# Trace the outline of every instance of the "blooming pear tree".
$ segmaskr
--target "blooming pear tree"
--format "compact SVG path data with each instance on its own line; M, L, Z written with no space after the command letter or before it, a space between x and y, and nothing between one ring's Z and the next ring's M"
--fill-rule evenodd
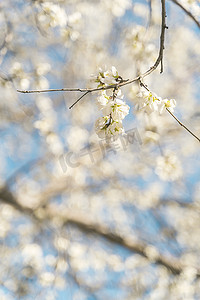
M146 299L150 300L181 299L200 299L200 211L199 207L200 165L199 145L200 139L199 77L200 47L199 33L200 25L200 0L61 0L57 1L43 0L9 0L0 2L0 88L1 92L0 111L0 261L0 300L28 299L79 299Z

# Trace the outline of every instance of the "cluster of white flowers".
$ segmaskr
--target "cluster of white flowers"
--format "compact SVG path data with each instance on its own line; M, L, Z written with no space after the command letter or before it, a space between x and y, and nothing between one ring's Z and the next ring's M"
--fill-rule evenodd
M98 75L92 75L92 80L94 80L97 84L98 82L98 87L105 87L111 85L113 85L120 82L122 79L119 75L115 67L113 65L111 69L112 70L108 70L100 68L99 67L99 71Z
M143 110L148 114L149 114L153 112L157 112L161 114L163 112L165 108L167 108L172 112L173 112L175 107L176 107L176 103L175 99L163 99L155 94L151 92L147 91L141 91L137 96L137 103L135 104L137 109L142 110Z
M117 138L119 134L125 133L124 132L122 121L129 112L130 107L122 100L123 98L120 88L116 87L111 90L102 90L99 95L97 99L97 105L99 110L103 113L103 117L98 118L95 125L95 130L97 134L100 138ZM123 79L119 75L115 67L112 66L111 70L103 70L100 68L97 76L95 76L95 82L97 82L99 87L105 87L119 83Z

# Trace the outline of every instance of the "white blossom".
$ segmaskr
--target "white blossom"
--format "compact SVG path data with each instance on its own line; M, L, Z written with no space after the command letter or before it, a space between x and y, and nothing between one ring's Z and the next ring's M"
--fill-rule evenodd
M120 87L115 87L110 91L105 90L101 91L97 99L97 104L98 108L102 113L104 117L98 119L96 123L96 132L99 137L103 138L112 136L118 137L119 134L125 132L122 125L122 121L129 112L130 107L122 100L124 96L123 96ZM112 66L111 70L105 70L99 69L99 73L97 77L95 77L95 81L99 83L98 87L99 86L106 86L112 84L116 84L119 78L121 78L118 73L115 67Z
M164 104L163 105L162 99L157 96L157 95L147 91L142 91L144 92L140 92L137 96L138 96L138 101L136 105L139 109L144 109L144 111L148 114L152 113L153 112L162 112Z
M113 138L118 137L119 134L124 133L124 131L123 126L121 121L117 122L117 121L112 120L111 116L104 116L106 117L102 117L98 118L95 124L95 130L97 134L100 138Z
M142 91L137 95L137 99L135 104L137 109L141 110L142 108L147 114L151 114L153 112L157 112L161 114L164 110L166 108L173 112L176 105L176 103L175 99L169 99L171 100L165 99L164 100L160 97L159 97L154 93L147 91Z
M119 121L124 119L126 115L128 115L130 107L126 104L125 103L125 102L120 99L117 99L117 98L113 100L108 102L108 104L102 111L104 115L109 115L107 114L112 113L112 118L115 120Z
M163 100L165 107L166 108L167 108L172 112L173 112L175 107L176 107L176 100L174 99L169 99L171 100L165 99Z
M164 156L160 156L157 158L156 165L156 173L162 180L167 181L172 181L176 180L180 178L182 174L182 169L181 164L177 156L172 152L167 152Z
M121 99L119 98L118 97L113 99L113 96L108 96L106 93L106 91L103 91L97 99L97 103L99 110L101 110L104 116L106 116L112 113L112 118L115 120L123 120L125 117L129 112L130 107L122 100L123 96L124 95L121 95L121 90L119 90L116 95L117 95L121 96Z
M102 91L98 97L97 100L97 105L99 110L101 110L105 108L109 101L110 98L111 97L106 94L106 91Z
M119 76L117 71L115 67L113 65L111 69L112 70L108 70L100 68L99 67L99 71L98 75L92 75L92 79L96 82L99 83L99 86L107 86L115 84L118 82Z

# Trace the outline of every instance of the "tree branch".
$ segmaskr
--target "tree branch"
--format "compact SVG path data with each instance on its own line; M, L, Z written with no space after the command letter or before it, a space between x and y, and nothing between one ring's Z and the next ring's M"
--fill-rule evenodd
M17 202L15 197L13 195L9 189L10 188L6 185L0 189L0 201L10 205L20 212L25 214L30 215L32 214L32 210L28 208L23 207L22 205Z
M171 1L182 9L191 19L195 22L199 29L200 29L200 23L191 12L184 7L181 3L176 0L171 0Z
M161 62L161 69L160 73L164 72L163 71L163 58L164 46L165 34L165 30L169 28L167 27L166 22L166 9L165 0L161 0L162 12L162 17L161 30L160 41L160 45L159 54L157 59L154 65L148 70L143 74L139 77L143 78L145 77L154 71L158 66Z
M70 110L76 104L85 96L89 93L98 91L105 90L122 87L123 86L130 84L139 80L145 77L154 71L158 66L161 62L161 74L163 71L163 53L164 49L165 29L167 28L166 23L166 15L165 0L161 0L162 12L161 32L160 41L160 47L158 57L156 61L152 67L150 68L144 73L131 80L122 80L118 83L112 85L100 87L98 88L66 88L56 89L36 90L18 90L17 88L17 92L24 93L35 93L56 92L75 92L73 91L83 92L84 94L75 101L69 108Z
M78 98L69 108L70 109L74 107L72 106L74 106L85 96L89 93L90 93L90 91L86 91L83 95Z
M188 128L169 110L166 106L166 111L178 122L180 126L181 126L185 129L194 137L200 142L200 138L199 138ZM146 84L144 84L144 83L140 78L140 86L144 87L148 92L151 92Z
M167 107L166 109L168 112L179 124L181 126L185 129L194 137L200 142L200 138L199 138L188 128L172 113Z
M107 225L98 222L89 216L79 212L75 212L70 209L64 209L61 211L56 211L54 207L47 206L45 212L46 212L45 217L49 220L56 217L63 221L63 225L71 225L77 227L81 231L87 234L93 234L103 238L112 243L118 246L121 246L132 252L137 253L146 258L149 259L149 262L164 266L174 275L179 275L183 271L184 267L179 260L173 257L168 258L162 255L156 251L156 255L152 258L148 253L148 249L150 245L140 241L137 241L133 238L129 234L125 236L121 236L120 233L113 232ZM4 188L0 190L0 200L5 203L9 204L22 213L26 214L38 221L41 222L34 213L34 210L26 208L19 203L17 201L10 191L8 187L4 187ZM196 276L200 278L200 270L197 270Z
M119 245L133 252L137 253L146 258L150 260L150 262L160 265L165 266L171 273L175 275L179 275L183 271L184 267L179 260L172 257L168 258L158 253L159 254L152 259L149 257L147 249L148 249L149 245L143 242L137 241L129 236L123 237L119 234L112 231L106 226L104 224L100 224L88 217L68 211L67 213L64 213L65 225L69 224L77 227L78 229L87 234L93 234L104 238L110 242L119 246ZM200 277L200 269L197 274L197 277Z

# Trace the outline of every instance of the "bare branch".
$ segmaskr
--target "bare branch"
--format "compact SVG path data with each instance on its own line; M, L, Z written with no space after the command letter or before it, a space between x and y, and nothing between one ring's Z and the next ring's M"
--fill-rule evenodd
M28 208L22 207L21 204L19 204L7 185L6 185L0 189L0 201L4 202L5 203L10 205L20 212L25 214L30 215L32 214L32 210Z
M181 3L176 0L171 0L171 1L182 9L191 19L195 22L198 27L199 29L200 27L200 23L191 12L184 7Z
M199 138L190 130L173 114L166 106L166 109L171 115L179 124L180 125L184 128L193 136L200 142L200 138ZM143 79L138 80L140 81L140 85L145 88L149 93L150 91L148 87L142 80Z
M89 91L86 92L75 101L69 108L70 109L74 107L72 106L74 106L85 96L89 93L91 92Z
M173 114L167 107L166 109L170 114L179 124L181 126L184 128L194 137L200 142L200 138L199 138L189 129Z
M112 85L95 88L92 89L88 88L67 88L57 89L35 90L17 90L18 92L23 93L32 93L53 92L57 92L74 91L83 92L84 94L79 97L69 108L70 109L74 107L79 101L89 93L102 90L115 89L132 83L140 80L140 84L146 88L149 91L148 87L142 82L142 79L152 73L158 66L161 62L161 69L160 73L164 72L163 71L163 57L164 47L165 35L165 31L168 27L166 25L166 7L165 0L161 0L162 14L161 30L160 41L160 47L158 57L156 61L152 67L144 73L131 80L123 80L120 82ZM200 142L200 139L190 130L180 121L178 119L167 107L166 109L180 125L184 128L193 136ZM178 0L170 0L172 1L176 4L180 6L197 24L200 27L199 23L190 12L189 12L176 1Z
M85 96L89 93L92 92L117 88L130 84L137 81L153 72L158 66L161 61L161 74L163 71L163 53L164 47L165 29L167 28L166 23L166 15L165 0L161 0L162 10L162 20L161 29L160 44L160 48L158 57L155 63L149 70L133 79L129 80L122 80L118 83L112 85L95 88L92 89L88 88L66 88L56 89L36 90L17 90L18 92L23 93L34 93L55 92L75 92L73 91L83 92L84 94L73 103L69 108L70 110L76 104Z
M80 230L88 234L94 234L102 237L114 244L122 246L127 249L131 251L139 254L145 257L151 261L151 257L148 257L148 252L147 250L149 245L141 241L137 241L129 236L122 237L119 233L112 232L106 225L98 223L87 216L82 216L76 213L68 211L67 213L63 211L63 216L66 220L65 225L70 224L76 226ZM183 270L184 267L179 260L172 257L168 258L158 253L158 254L151 262L164 266L175 275L179 275ZM200 277L200 273L198 270L197 276Z
M17 88L17 92L24 93L39 93L54 92L69 92L67 91L75 92L73 91L85 92L89 90L90 90L92 89L82 88L84 89L78 88L63 88L59 89L52 89L36 90L18 90Z
M160 73L164 72L163 71L163 58L164 46L165 34L165 30L168 28L166 24L166 9L165 0L161 0L162 12L162 19L161 30L160 41L160 45L159 54L157 59L154 65L148 70L143 74L140 76L144 78L145 77L154 71L158 66L161 62L161 69Z
M157 253L154 258L149 257L148 252L148 248L150 245L140 241L136 240L129 235L121 235L109 229L107 225L98 222L89 216L79 212L68 209L64 209L61 211L56 211L50 207L46 207L46 217L48 220L52 217L57 217L64 222L64 225L71 225L76 226L79 230L88 234L93 234L103 238L112 243L125 248L132 252L137 253L146 258L150 260L148 261L160 265L165 266L171 273L175 275L179 275L183 271L184 267L181 262L177 259L173 257L167 257L162 255L156 251ZM0 190L0 200L5 203L9 204L22 213L31 217L36 221L37 217L32 209L26 208L19 203L17 201L13 195L9 190L9 188L5 186L4 188ZM200 278L200 270L197 270L196 276Z

